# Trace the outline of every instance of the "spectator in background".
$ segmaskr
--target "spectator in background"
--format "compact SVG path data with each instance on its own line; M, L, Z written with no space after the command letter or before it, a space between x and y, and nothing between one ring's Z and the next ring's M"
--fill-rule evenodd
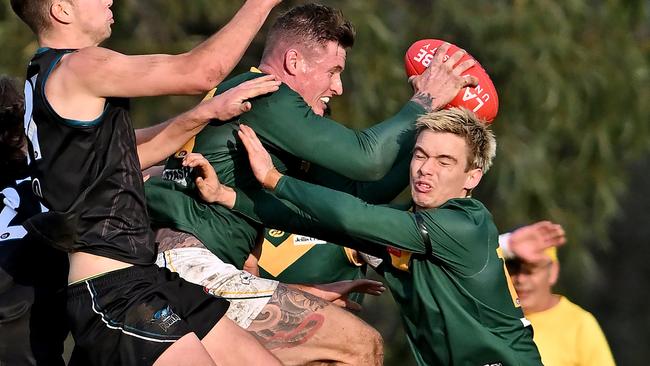
M556 247L550 247L544 251L545 255L536 261L526 261L517 256L507 261L507 267L519 297L523 309L527 319L532 323L534 331L534 340L541 354L544 365L551 366L573 366L594 365L603 366L616 365L606 339L597 321L592 314L573 303L565 297L552 292L552 288L558 280L560 268Z

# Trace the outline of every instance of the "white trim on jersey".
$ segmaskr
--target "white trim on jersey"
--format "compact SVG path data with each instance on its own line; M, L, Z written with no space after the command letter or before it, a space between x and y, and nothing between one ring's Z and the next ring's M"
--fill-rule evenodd
M33 119L33 96L35 88L35 85L38 74L36 74L30 79L25 81L24 96L25 103L24 126L25 133L28 139L30 140L34 154L35 161L42 158L40 144L38 138L38 130L36 124ZM31 163L31 157L28 153L28 164Z

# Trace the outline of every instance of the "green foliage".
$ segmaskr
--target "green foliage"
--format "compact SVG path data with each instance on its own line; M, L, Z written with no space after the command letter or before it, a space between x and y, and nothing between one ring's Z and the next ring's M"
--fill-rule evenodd
M475 56L489 72L500 94L500 113L494 124L499 144L496 162L476 195L492 209L499 227L504 230L545 218L560 222L567 230L570 244L563 251L565 273L579 273L581 278L597 278L590 253L594 248L605 246L609 224L619 211L619 201L627 186L625 170L629 163L647 151L650 138L649 50L650 18L647 1L599 0L503 0L481 1L459 0L375 0L353 1L332 0L323 2L340 8L355 24L358 35L356 46L349 52L347 69L344 75L345 95L333 102L334 117L351 127L362 128L391 115L410 97L411 91L404 75L402 59L405 50L413 41L423 38L441 38L457 44ZM114 35L106 45L125 53L178 53L189 49L223 25L243 2L197 0L187 1L151 0L116 0ZM22 77L27 62L37 47L29 29L18 21L5 0L0 5L0 40L4 50L0 55L0 73ZM162 97L135 101L133 112L137 127L155 123L183 110L197 101L197 97ZM264 39L265 27L235 71L239 72L257 65ZM286 0L280 10L303 2ZM565 285L568 289L580 287L578 283L568 281Z

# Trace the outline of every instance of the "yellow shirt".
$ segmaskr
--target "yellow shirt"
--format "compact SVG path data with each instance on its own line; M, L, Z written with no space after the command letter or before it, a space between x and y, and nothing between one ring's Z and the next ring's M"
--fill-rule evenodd
M552 308L538 313L526 314L526 318L532 323L534 331L534 340L537 345L545 366L606 366L615 365L608 343L601 329L593 315L562 296L560 302Z

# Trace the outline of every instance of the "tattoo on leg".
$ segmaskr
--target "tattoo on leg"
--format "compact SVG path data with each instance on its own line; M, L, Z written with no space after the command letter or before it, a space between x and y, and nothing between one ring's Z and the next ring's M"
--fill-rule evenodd
M283 284L279 284L271 299L247 329L269 350L294 347L302 344L314 336L325 320L325 316L316 312L329 304L324 300L304 292L291 289Z
M182 232L167 228L163 228L156 231L156 240L158 243L158 251L161 252L168 250L180 248L197 247L206 248L201 241L189 233Z
M432 108L434 98L428 93L418 92L412 97L411 101L412 101L420 105L424 108L426 112L432 112L433 110L433 106Z

